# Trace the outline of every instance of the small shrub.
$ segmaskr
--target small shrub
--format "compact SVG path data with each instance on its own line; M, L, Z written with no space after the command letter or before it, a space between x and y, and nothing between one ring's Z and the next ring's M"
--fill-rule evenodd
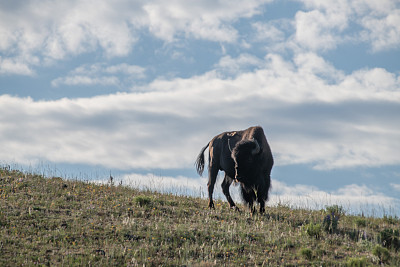
M387 248L393 248L397 251L400 247L399 235L400 236L399 230L388 229L384 229L384 230L380 232L380 238L383 246Z
M339 217L345 214L344 209L342 206L336 205L331 205L333 206L328 206L325 208L326 212L330 214L334 214L338 216Z
M327 255L327 251L325 249L321 248L318 248L314 250L314 256L320 258L321 258L326 255Z
M381 263L385 263L390 260L390 252L385 248L379 245L377 245L373 248L372 253L373 255L379 258L379 259Z
M356 218L355 221L354 221L357 227L366 227L367 223L365 218Z
M400 219L396 216L395 217L391 216L384 215L383 219L386 223L395 225L395 224L399 223Z
M340 217L340 216L344 215L343 207L337 205L333 205L333 206L326 207L326 211L328 214L324 219L323 224L324 230L329 233L335 233L337 232L338 224Z
M152 202L150 197L142 196L137 196L136 198L135 196L134 202L140 206L141 207L146 206L150 206Z
M305 232L311 237L316 237L314 238L319 239L321 235L321 224L315 224L311 223L305 226Z
M349 258L347 261L346 265L349 267L363 267L367 266L367 260L364 258Z
M349 237L349 239L353 240L354 241L358 242L358 241L360 237L360 231L358 230L352 229L354 230L347 230L343 232L345 235Z
M339 219L340 218L334 215L336 214L328 214L324 219L323 224L324 230L327 232L332 234L333 233L337 232L338 223Z
M312 250L308 248L302 248L302 250L301 248L299 252L300 256L301 256L307 260L312 260Z

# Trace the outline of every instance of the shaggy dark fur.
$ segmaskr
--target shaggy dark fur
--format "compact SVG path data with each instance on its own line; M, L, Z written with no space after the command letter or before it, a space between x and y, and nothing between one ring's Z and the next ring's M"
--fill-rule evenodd
M204 156L205 149L209 148L209 179L208 184L209 204L209 208L214 208L214 203L212 197L218 171L221 170L225 172L225 176L222 185L222 190L228 201L231 208L237 208L230 195L229 188L233 181L239 182L241 187L241 192L243 200L248 204L251 212L256 211L253 205L256 199L260 206L260 213L265 212L265 203L268 199L268 194L270 187L270 175L273 164L273 159L271 151L263 130L260 126L255 126L242 131L224 132L214 137L200 152L196 161L196 169L200 176L203 172L205 163Z

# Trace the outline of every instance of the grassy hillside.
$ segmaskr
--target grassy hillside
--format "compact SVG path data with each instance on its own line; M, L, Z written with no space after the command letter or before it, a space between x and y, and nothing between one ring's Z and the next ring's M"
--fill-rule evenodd
M43 265L79 265L126 266L193 265L197 266L246 265L329 265L367 266L383 264L400 266L399 238L400 220L396 218L368 218L345 215L340 207L334 206L321 211L293 210L283 206L267 208L267 214L251 216L248 212L230 211L226 202L216 202L216 210L208 211L206 200L140 191L121 186L99 185L84 182L64 180L57 178L48 179L35 175L0 169L0 266Z

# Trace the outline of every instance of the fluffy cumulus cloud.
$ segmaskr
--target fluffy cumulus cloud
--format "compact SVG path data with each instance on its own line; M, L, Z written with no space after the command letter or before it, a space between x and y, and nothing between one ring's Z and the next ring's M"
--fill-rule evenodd
M385 15L381 17L375 17L365 18L361 21L366 30L363 33L363 37L372 41L372 45L373 49L378 51L389 48L398 48L400 45L400 8L398 8Z
M29 55L37 55L43 57L42 61L63 59L68 55L76 55L81 53L94 51L99 45L107 55L114 56L126 55L131 49L136 39L131 30L127 19L128 10L135 12L134 5L126 7L127 3L119 2L114 5L118 8L113 8L104 1L97 1L95 6L89 1L32 1L23 2L19 1L7 2L2 2L0 25L1 40L0 51L7 51L10 57L21 59L24 64L32 65ZM134 12L129 14L135 16Z
M297 12L294 24L296 29L295 40L299 45L314 51L319 50L327 50L335 48L339 45L346 42L356 43L363 41L371 44L373 50L378 51L393 48L398 48L400 44L399 32L400 32L399 20L400 8L399 2L395 0L387 0L378 2L366 0L362 1L330 1L300 0L309 10L301 11Z
M112 3L105 1L39 1L31 0L26 2L17 1L0 3L0 52L8 55L0 61L0 73L6 73L26 75L32 75L35 64L32 60L32 56L39 55L43 64L83 53L92 52L99 48L103 50L106 57L116 57L125 56L131 52L140 35L142 30L147 30L155 36L167 42L174 41L175 37L181 35L221 42L234 42L238 37L237 31L231 26L231 22L243 17L250 17L259 12L258 7L268 1L262 0L253 0L244 2L220 1L173 1L166 5L161 1L131 1L119 0Z
M246 35L235 28L234 23L241 19L250 19L268 9L270 0L233 1L184 1L178 0L170 2L166 5L161 1L133 1L119 0L112 3L105 1L42 1L30 0L25 2L17 1L3 1L0 5L0 74L34 75L34 68L39 65L48 64L84 53L90 53L100 48L105 58L122 57L135 52L135 46L145 32L165 42L173 42L186 39L204 40L221 43L243 43L249 48L253 46L244 39ZM400 8L397 0L373 1L330 1L298 0L304 7L297 11L294 17L269 21L251 21L255 41L269 44L267 49L287 47L296 51L300 50L323 51L334 49L341 44L350 42L354 43L365 42L371 45L373 52L400 47Z
M31 76L35 73L34 72L30 66L30 65L24 62L24 60L20 60L19 58L2 58L0 55L0 74L14 74Z
M148 23L149 30L156 36L164 40L173 41L176 34L182 33L193 36L194 38L225 42L234 42L238 37L238 33L236 29L231 26L231 22L243 17L247 18L259 13L258 7L262 4L272 1L266 0L252 0L247 2L235 1L171 1L168 5L164 5L161 1L151 1L142 6L146 13L146 23Z
M237 66L255 64L260 68L225 78L225 62L235 62L234 58L223 58L213 71L187 79L177 78L169 80L161 79L152 82L136 92L115 94L79 99L64 99L52 101L35 101L29 98L21 98L4 95L0 97L0 137L3 148L0 153L0 158L12 160L16 158L28 163L39 157L58 162L84 163L124 169L137 168L174 168L191 167L198 150L220 131L240 129L253 124L265 125L275 153L277 165L283 165L300 163L313 164L315 168L326 169L356 166L378 166L388 164L399 164L399 144L397 140L400 129L400 121L393 114L398 113L400 102L400 77L381 69L364 70L345 75L314 54L298 55L294 62L289 62L276 55L269 55L261 62L245 55L237 57ZM112 74L123 70L137 72L137 68L130 66L112 66L108 68L100 65L81 67L74 72L89 74L101 71Z
M329 13L325 14L318 10L314 10L306 12L300 11L296 14L296 40L300 45L304 46L313 50L323 50L335 48L340 41L337 35L333 34L334 30L339 31L344 29L346 24L346 18L345 14L341 14L338 18L335 14Z

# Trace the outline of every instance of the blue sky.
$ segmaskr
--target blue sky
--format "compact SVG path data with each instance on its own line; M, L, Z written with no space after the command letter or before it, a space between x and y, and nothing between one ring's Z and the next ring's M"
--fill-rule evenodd
M125 183L153 184L166 189L178 185L194 192L204 192L207 178L196 175L193 163L201 148L214 136L222 131L243 129L253 125L260 125L264 128L275 158L270 205L283 201L293 206L321 207L338 203L352 212L360 212L400 214L400 2L387 0L331 1L302 0L296 1L180 1L121 1L32 1L0 1L0 160L5 164L16 164L20 166L48 166L58 175L106 179L110 171Z

